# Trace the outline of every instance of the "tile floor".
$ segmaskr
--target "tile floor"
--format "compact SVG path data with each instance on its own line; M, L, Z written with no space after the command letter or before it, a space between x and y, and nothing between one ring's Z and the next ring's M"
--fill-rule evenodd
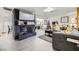
M37 31L37 35L29 38L27 39L25 39L21 41L16 41L17 44L16 45L18 46L17 50L22 51L52 51L53 49L52 48L52 44L37 37L44 34L44 31L42 30L37 30L36 33Z
M11 33L10 34L4 33L6 34L0 34L1 35L0 38L0 51L11 51L15 50L15 39L14 41L13 37Z
M11 51L53 51L53 49L52 49L52 44L46 41L42 40L42 39L38 38L38 36L43 35L44 34L44 31L43 30L36 30L37 34L37 35L20 41L16 41L16 40L12 39L11 35L9 34L9 35L4 35L0 38L1 40L0 40L0 48L1 50L7 50L10 51L11 50ZM6 38L6 39L3 39L3 38ZM2 39L1 38L2 38Z

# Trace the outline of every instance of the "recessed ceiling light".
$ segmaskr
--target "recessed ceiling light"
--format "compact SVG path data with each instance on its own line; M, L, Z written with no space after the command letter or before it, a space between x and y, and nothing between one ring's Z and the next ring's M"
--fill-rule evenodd
M49 7L45 9L44 8L44 12L50 12L54 10L54 8Z

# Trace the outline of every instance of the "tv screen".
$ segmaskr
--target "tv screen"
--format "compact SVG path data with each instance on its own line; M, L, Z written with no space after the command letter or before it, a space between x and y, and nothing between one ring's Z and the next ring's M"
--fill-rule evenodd
M22 20L34 20L34 15L32 14L25 13L20 11L19 14L19 19Z

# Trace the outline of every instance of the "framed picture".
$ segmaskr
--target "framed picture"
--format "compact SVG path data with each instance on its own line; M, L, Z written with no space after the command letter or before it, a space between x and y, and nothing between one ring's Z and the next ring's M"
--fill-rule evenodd
M69 21L69 17L67 16L63 16L65 17L61 17L61 23L68 23Z

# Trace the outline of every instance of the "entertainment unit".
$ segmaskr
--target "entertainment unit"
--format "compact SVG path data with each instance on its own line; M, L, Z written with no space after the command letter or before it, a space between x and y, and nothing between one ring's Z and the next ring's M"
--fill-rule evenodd
M35 28L35 23L36 25L35 20L35 14L24 13L24 12L18 9L14 9L14 21L15 25L14 23L15 27L15 40L22 40L32 36L36 35Z

